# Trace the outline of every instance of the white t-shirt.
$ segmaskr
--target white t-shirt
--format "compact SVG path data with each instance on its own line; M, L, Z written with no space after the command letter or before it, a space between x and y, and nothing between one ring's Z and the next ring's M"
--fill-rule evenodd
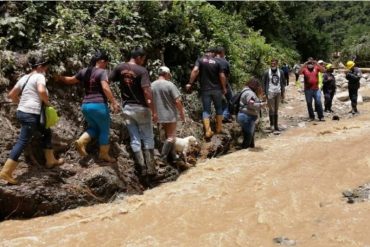
M46 79L44 75L40 73L35 73L31 74L28 74L24 76L16 83L15 87L19 88L21 90L25 83L27 82L27 85L26 85L21 93L21 96L19 104L17 110L27 113L38 114L40 115L42 102L38 92L37 87L40 84L44 85L45 89L46 87Z
M281 77L280 71L278 68L274 74L270 68L269 70L269 87L268 98L270 99L281 93L280 77Z

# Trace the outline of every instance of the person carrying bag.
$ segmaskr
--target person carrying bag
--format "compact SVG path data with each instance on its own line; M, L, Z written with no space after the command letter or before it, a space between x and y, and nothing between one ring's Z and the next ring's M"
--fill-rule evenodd
M41 132L42 136L42 144L46 161L46 168L52 168L64 163L64 159L56 159L53 152L51 140L52 134L50 128L44 128L47 126L40 124L42 104L49 106L49 98L46 86L46 81L45 74L47 70L47 63L43 58L32 57L29 61L32 71L20 79L9 93L8 96L14 103L18 103L17 113L17 117L21 125L21 130L17 142L13 147L8 158L3 167L0 173L0 178L11 184L17 184L18 182L12 175L18 164L18 159L29 142L37 131Z

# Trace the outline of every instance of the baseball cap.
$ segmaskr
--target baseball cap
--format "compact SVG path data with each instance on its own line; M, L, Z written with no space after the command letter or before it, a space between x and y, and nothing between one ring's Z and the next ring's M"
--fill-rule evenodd
M161 66L158 71L159 74L163 74L166 73L171 74L170 69L169 68L165 66Z
M324 62L323 60L319 60L318 63L319 64L325 63Z

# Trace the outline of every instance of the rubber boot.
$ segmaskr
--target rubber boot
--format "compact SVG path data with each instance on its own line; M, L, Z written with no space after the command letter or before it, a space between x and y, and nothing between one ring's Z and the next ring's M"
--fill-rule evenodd
M274 128L274 115L269 115L270 126L270 130L273 130Z
M254 135L253 133L252 138L250 144L250 146L248 147L255 148L255 144Z
M142 151L137 151L139 152L134 152L135 160L136 164L139 165L141 172L141 176L146 176L147 174L147 167L146 167L144 158L143 153Z
M84 157L85 156L87 156L86 147L86 146L91 140L91 139L90 135L86 132L85 131L75 143L76 144L76 148L80 155Z
M353 109L356 115L357 114L359 113L357 107L357 105L353 107Z
M99 159L101 160L112 163L112 162L116 162L116 159L115 159L109 155L109 145L102 145L100 146Z
M223 128L222 127L223 115L216 115L216 133L219 134L224 132L222 132Z
M146 163L147 173L149 175L155 175L156 173L156 171L154 161L154 150L152 149L144 149L145 165Z
M164 143L163 148L162 146L161 159L165 164L169 163L167 162L168 156L172 150L174 145L174 143L172 142L170 142L166 140Z
M278 125L278 115L277 114L273 116L274 118L274 130L276 131L280 131Z
M213 135L213 133L210 126L210 122L209 118L205 118L204 117L203 122L204 127L205 135L204 135L206 139L207 137L207 139L212 137Z
M54 155L54 153L53 149L44 149L44 154L46 161L46 167L48 168L52 168L63 164L64 163L64 159L61 159L63 158L57 160Z
M17 184L18 182L17 180L13 178L12 174L15 169L16 169L18 162L15 161L11 159L7 159L7 160L4 165L0 173L0 179L2 179L6 181L11 184Z

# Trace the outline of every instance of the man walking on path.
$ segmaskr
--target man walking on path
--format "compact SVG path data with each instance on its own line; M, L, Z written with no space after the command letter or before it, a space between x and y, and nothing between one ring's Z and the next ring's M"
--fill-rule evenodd
M285 92L285 79L283 71L278 68L278 59L271 59L271 66L264 74L262 79L264 88L264 92L268 100L269 114L270 125L270 129L275 131L278 133L279 129L278 124L278 116L279 104L281 100L281 97L283 97Z
M165 66L159 67L159 76L157 80L152 83L153 98L155 106L157 110L158 116L158 123L160 123L164 129L166 137L166 139L163 145L161 154L161 158L164 163L167 163L167 159L169 154L173 155L171 160L176 161L177 157L174 149L174 145L176 138L176 127L179 115L181 121L185 121L185 115L180 93L176 86L170 81L171 77L170 69Z
M142 65L145 63L146 55L145 51L141 48L137 48L131 51L131 57L129 61L117 65L111 73L109 77L110 81L119 81L123 108L124 121L129 133L131 141L131 147L135 156L136 162L140 167L142 177L143 176L156 174L154 162L154 139L152 121L157 122L157 114L153 103L151 85L148 72ZM142 140L144 145L142 152Z
M285 63L282 68L282 69L284 73L284 77L286 81L286 84L284 85L288 86L289 84L289 76L290 68L288 64L286 63Z
M297 88L299 85L299 72L301 67L299 63L297 63L293 66L293 70L295 75L295 81Z
M215 49L208 49L205 54L205 55L198 59L197 60L193 69L190 76L189 82L186 86L186 90L190 91L194 82L199 74L200 87L203 110L202 116L205 134L204 135L207 140L213 136L213 132L210 126L211 105L213 101L216 113L216 133L222 133L222 123L223 117L222 104L222 100L227 91L226 86L226 77L221 65L215 58Z
M316 118L314 112L312 105L312 101L315 100L315 108L318 115L319 121L325 121L324 118L321 100L321 94L319 86L319 78L318 76L319 72L323 72L326 70L322 66L318 65L317 62L310 57L307 62L306 61L300 70L300 74L304 74L304 92L308 110L309 116L309 120L312 121Z
M232 121L231 116L229 109L229 105L231 100L233 96L233 93L232 88L230 82L230 65L228 61L226 60L225 55L225 49L222 47L218 47L216 51L216 57L220 64L225 74L227 91L224 98L222 102L223 116L223 122L230 122Z
M349 71L346 74L346 79L348 80L348 84L349 98L350 96L352 110L349 112L353 114L357 114L359 113L357 107L358 90L360 86L360 80L362 76L362 74L361 70L357 67L355 67L355 63L353 61L349 61L346 63L346 67Z

